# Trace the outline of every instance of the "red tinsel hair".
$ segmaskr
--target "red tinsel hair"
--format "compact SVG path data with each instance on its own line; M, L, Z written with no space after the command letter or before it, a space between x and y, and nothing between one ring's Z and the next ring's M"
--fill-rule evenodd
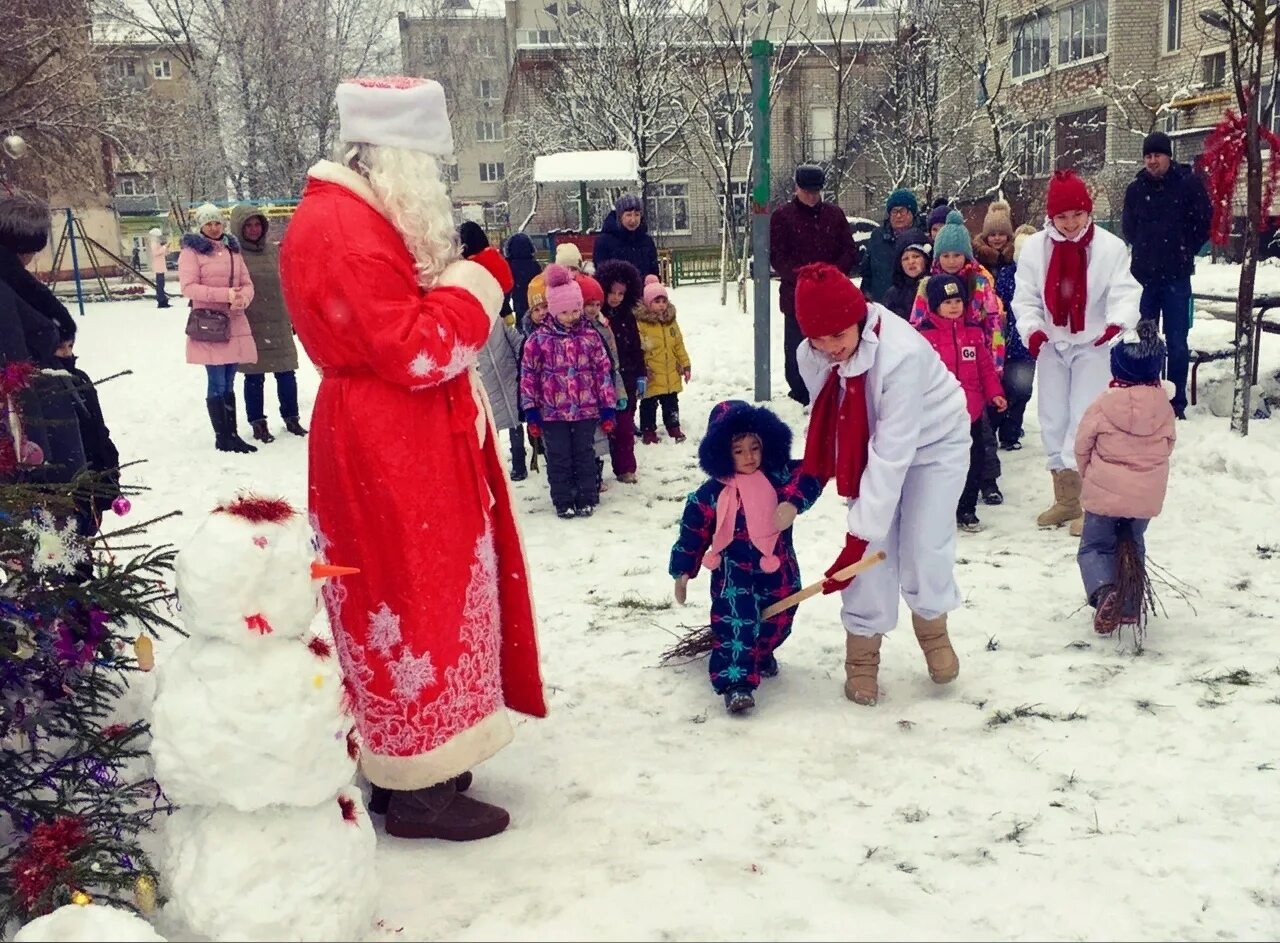
M238 517L251 523L264 523L283 524L299 513L283 498L269 498L253 495L238 496L231 504L217 506L213 513L223 513Z
M345 795L341 795L337 798L344 820L355 824L359 818L354 800Z
M328 658L332 653L332 648L328 641L318 636L313 636L308 643L308 647L311 652L318 657L323 658Z

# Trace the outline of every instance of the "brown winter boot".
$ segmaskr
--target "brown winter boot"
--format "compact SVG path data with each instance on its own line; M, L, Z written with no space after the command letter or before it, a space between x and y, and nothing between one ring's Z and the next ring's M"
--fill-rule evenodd
M1069 536L1077 538L1082 536L1083 531L1084 519L1083 515L1072 520L1069 526Z
M1040 527L1056 527L1074 520L1082 515L1079 500L1081 488L1081 480L1078 472L1068 469L1052 471L1054 491L1054 504L1038 516L1037 523Z
M460 792L453 779L436 785L411 791L396 791L391 796L385 826L387 834L401 838L434 838L452 841L471 841L493 836L505 830L511 819L504 809L474 799Z
M878 668L880 661L880 649L883 636L879 635L867 637L846 633L846 681L844 690L847 698L855 703L866 706L874 706L878 699Z
M959 660L950 642L947 631L947 615L943 614L935 619L925 619L913 612L912 617L913 629L925 657L931 679L936 684L948 684L957 677L959 672Z

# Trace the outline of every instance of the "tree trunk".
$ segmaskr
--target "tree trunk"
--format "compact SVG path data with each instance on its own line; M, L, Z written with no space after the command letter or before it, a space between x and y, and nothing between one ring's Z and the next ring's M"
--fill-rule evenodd
M1253 304L1263 192L1262 177L1262 159L1258 129L1258 107L1256 97L1246 112L1246 153L1247 169L1245 231L1243 235L1242 261L1236 319L1235 383L1230 428L1243 436L1247 436L1251 410L1252 374L1255 314Z

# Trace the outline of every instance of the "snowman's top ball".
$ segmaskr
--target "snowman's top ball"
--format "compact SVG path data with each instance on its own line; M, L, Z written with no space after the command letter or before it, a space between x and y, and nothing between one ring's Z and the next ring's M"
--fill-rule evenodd
M242 644L252 644L261 638L297 638L306 634L319 606L320 582L313 579L311 567L318 557L314 538L307 519L283 499L246 494L218 506L200 526L176 559L177 590L184 623L193 636L211 637Z
M34 920L22 927L14 937L15 943L42 943L55 941L73 943L165 943L165 938L156 933L147 921L130 912L117 907L94 904L84 905L68 904Z

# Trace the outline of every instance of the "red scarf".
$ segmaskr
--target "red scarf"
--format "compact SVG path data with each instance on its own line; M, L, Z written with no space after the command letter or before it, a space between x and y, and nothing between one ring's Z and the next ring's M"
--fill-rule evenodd
M859 493L860 481L868 459L870 433L867 409L865 373L842 380L846 395L840 403L841 376L836 368L831 373L813 405L807 438L802 471L826 481L835 475L838 495L855 499Z
M1085 315L1088 295L1087 276L1088 248L1094 236L1094 225L1092 221L1084 234L1078 241L1051 240L1053 248L1046 274L1045 289L1045 300L1055 326L1061 327L1068 326L1071 333L1079 333L1085 329Z

